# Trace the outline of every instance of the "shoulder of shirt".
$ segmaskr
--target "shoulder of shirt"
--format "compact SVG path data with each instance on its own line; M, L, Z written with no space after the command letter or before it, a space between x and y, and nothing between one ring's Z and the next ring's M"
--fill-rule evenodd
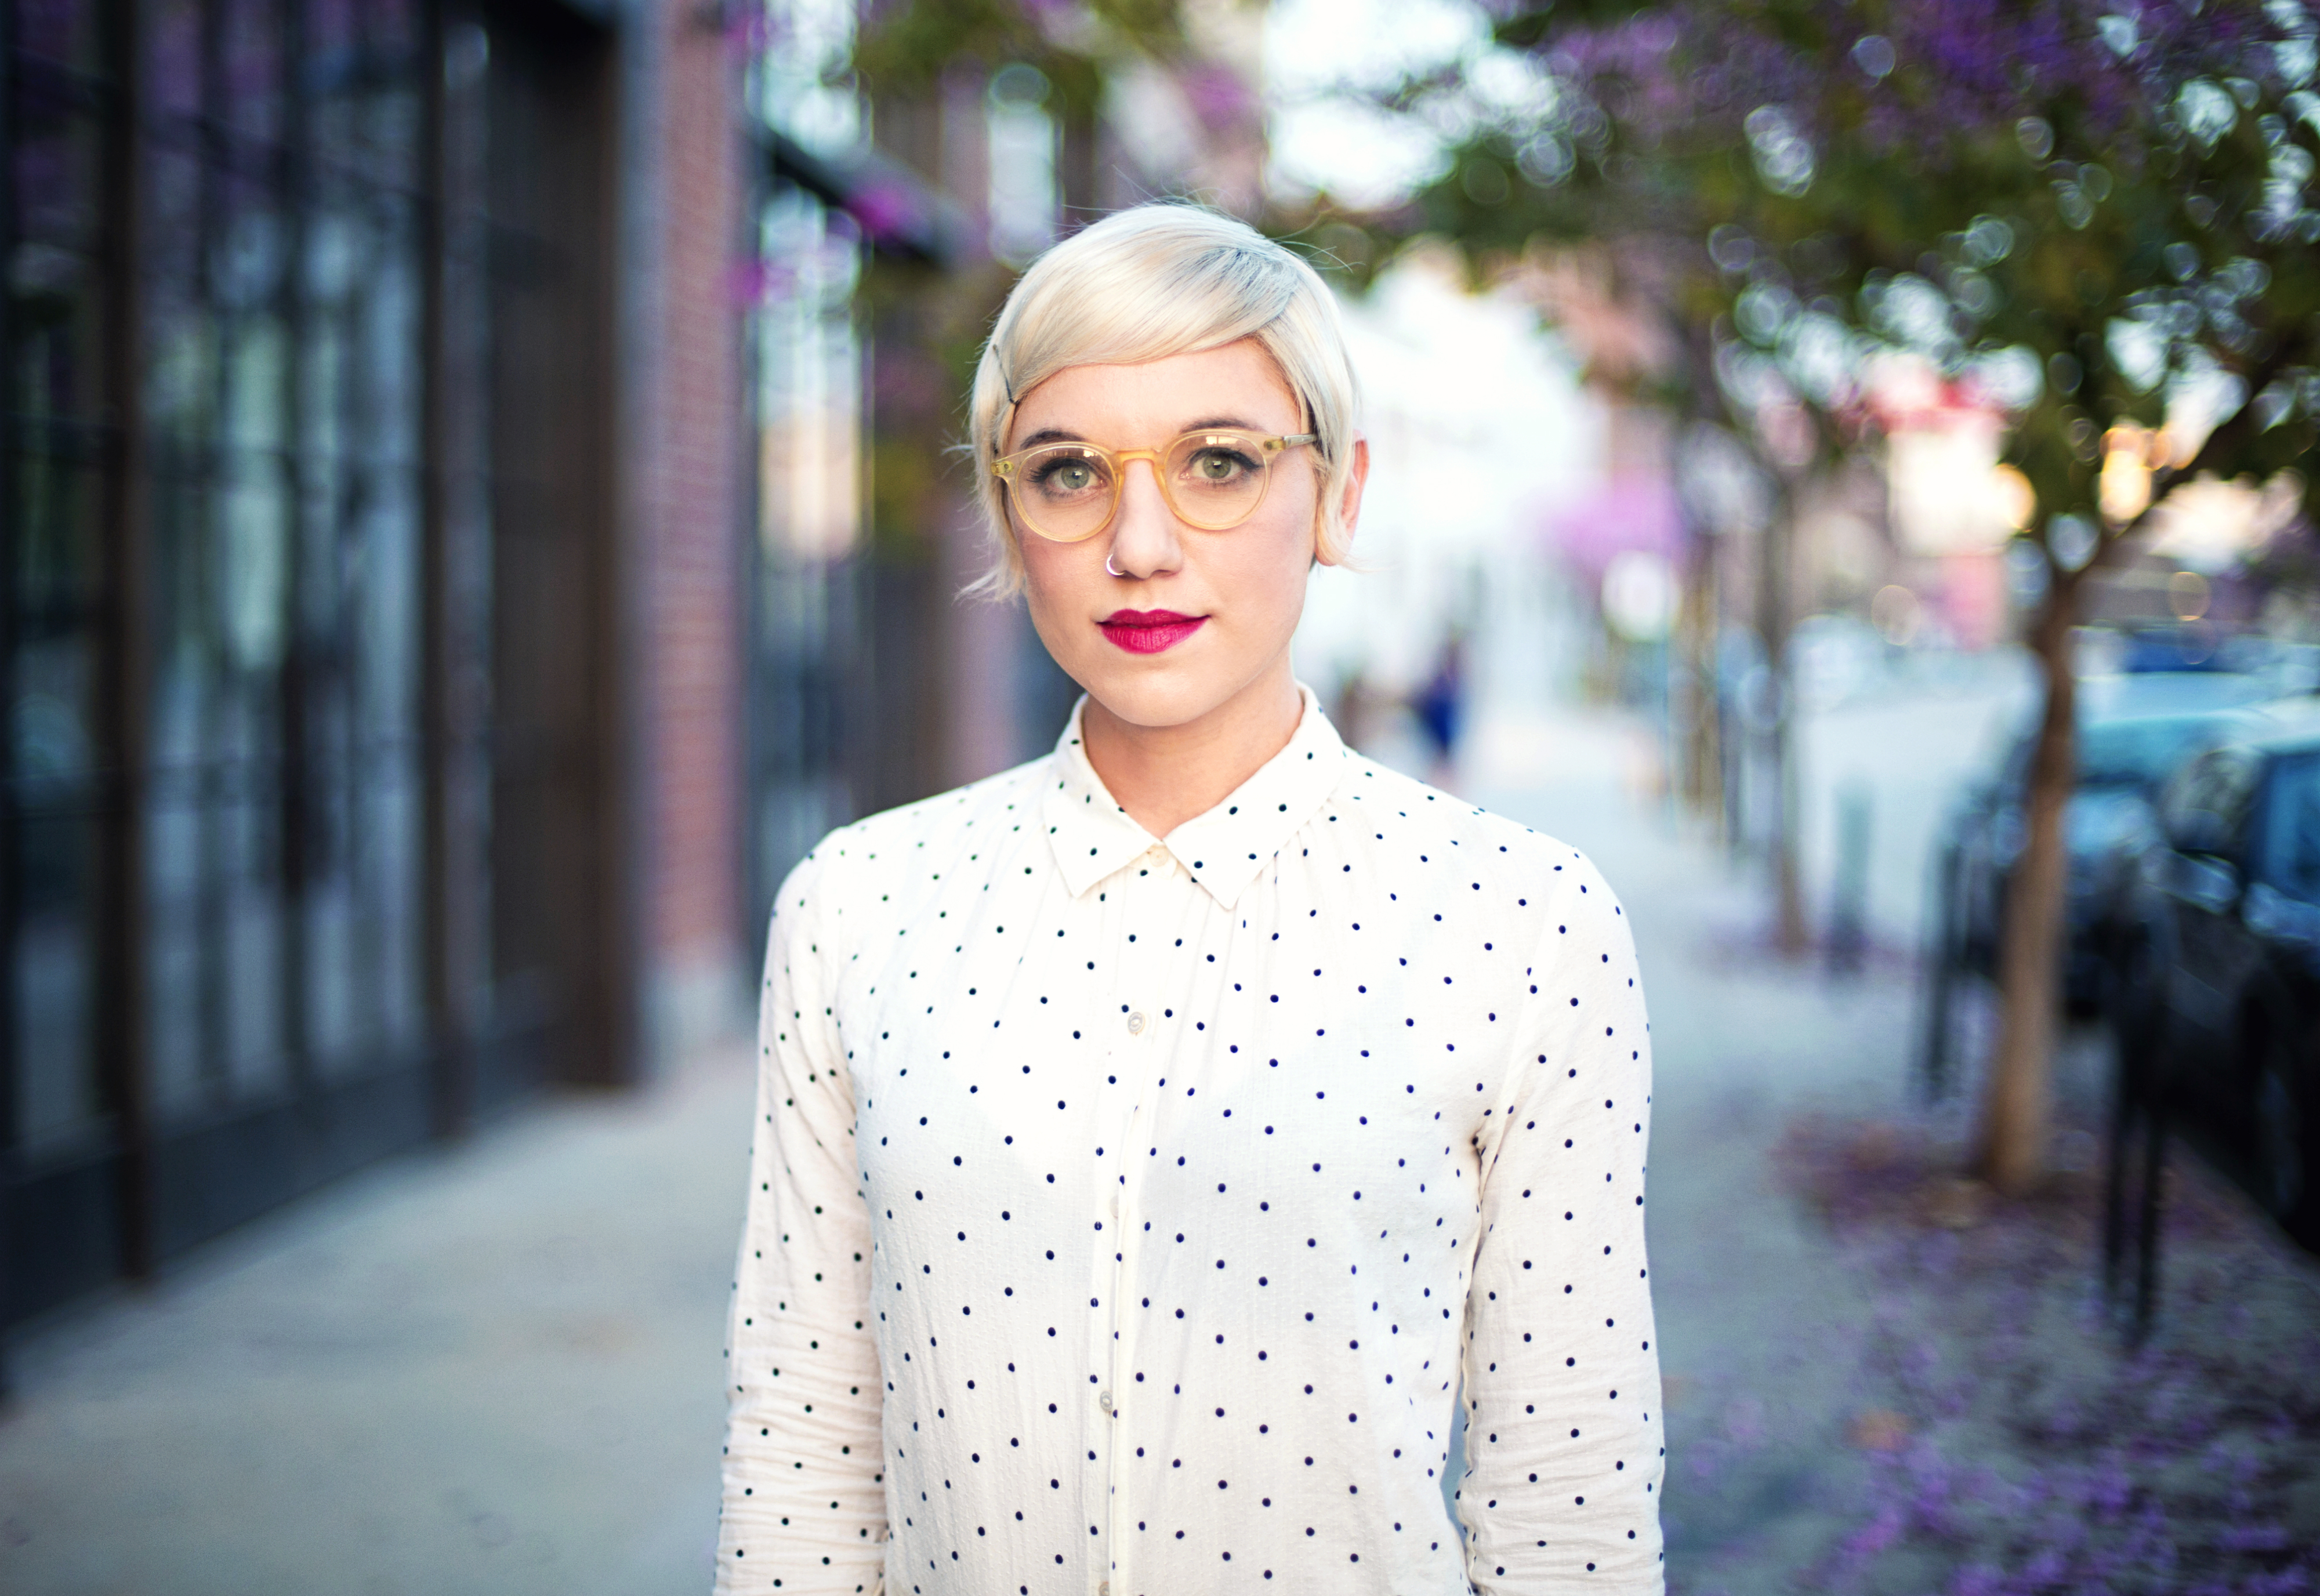
M1554 887L1611 893L1604 876L1584 852L1554 836L1494 812L1356 754L1348 753L1348 775L1330 801L1346 813L1373 810L1423 829L1423 833L1485 862L1503 877L1508 872ZM1386 829L1382 824L1371 828L1371 833Z
M1051 753L975 782L860 819L829 832L794 867L781 891L783 906L824 895L844 900L867 885L912 877L928 868L925 860L947 868L965 838L994 827L1022 823L1028 835L1031 829L1021 818L1034 814L1055 757Z

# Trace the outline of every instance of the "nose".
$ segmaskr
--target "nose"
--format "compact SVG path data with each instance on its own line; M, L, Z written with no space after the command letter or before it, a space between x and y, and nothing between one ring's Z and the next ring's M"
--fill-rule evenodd
M1133 458L1124 464L1120 499L1110 531L1110 546L1107 557L1110 568L1128 578L1140 580L1182 568L1183 549L1178 523L1159 487L1156 462Z

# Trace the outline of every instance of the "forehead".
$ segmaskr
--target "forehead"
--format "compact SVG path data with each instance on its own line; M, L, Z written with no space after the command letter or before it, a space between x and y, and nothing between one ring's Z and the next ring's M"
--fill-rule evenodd
M1090 364L1066 367L1037 385L1019 402L1001 452L1020 438L1048 428L1121 448L1147 443L1204 425L1233 422L1284 433L1297 431L1302 410L1272 355L1252 338L1218 348L1137 364Z

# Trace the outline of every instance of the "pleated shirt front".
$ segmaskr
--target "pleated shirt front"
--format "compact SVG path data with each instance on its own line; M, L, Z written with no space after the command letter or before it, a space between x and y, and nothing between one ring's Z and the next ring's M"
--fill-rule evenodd
M1662 1425L1644 1229L1650 1056L1643 993L1622 908L1577 851L1352 755L1308 692L1293 740L1222 804L1157 840L1114 803L1081 749L1077 712L1050 757L831 834L781 888L767 948L749 1202L729 1330L730 1407L718 1591L951 1596L1183 1596L1186 1592L1659 1591ZM1470 1429L1455 1523L1441 1494L1455 1405L1463 1388Z

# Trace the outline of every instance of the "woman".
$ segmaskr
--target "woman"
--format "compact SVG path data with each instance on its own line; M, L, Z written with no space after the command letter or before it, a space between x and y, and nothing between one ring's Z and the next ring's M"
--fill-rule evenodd
M1632 943L1614 896L1580 854L1352 755L1290 669L1309 567L1344 556L1368 466L1334 300L1310 268L1238 222L1186 205L1117 213L1056 246L1026 274L1000 315L974 379L972 440L1000 560L992 585L1025 591L1038 635L1086 694L1050 757L833 833L782 887L767 950L752 1185L729 1340L731 1383L718 1590L993 1595L1659 1591L1660 1413L1643 1232L1649 1045ZM1464 1390L1467 1460L1454 1524L1441 1496L1455 1404Z

